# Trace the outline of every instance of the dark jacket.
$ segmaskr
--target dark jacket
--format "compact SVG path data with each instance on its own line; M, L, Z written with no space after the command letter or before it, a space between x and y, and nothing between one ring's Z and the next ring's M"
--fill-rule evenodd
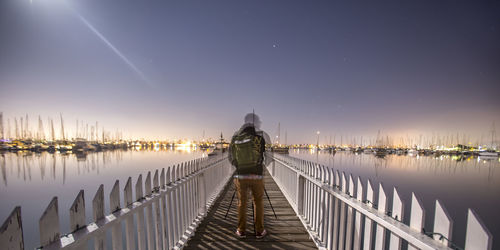
M233 136L231 140L231 144L229 147L229 152L228 159L231 163L231 164L237 168L236 172L238 175L253 174L259 175L263 175L263 165L264 159L265 145L265 141L263 137L257 133L254 127L250 124L244 124ZM261 145L261 154L259 162L255 168L253 168L251 172L242 172L238 171L238 165L237 167L232 156L231 148L234 141L235 136L240 134L243 133L251 134L257 137L260 137L262 142Z

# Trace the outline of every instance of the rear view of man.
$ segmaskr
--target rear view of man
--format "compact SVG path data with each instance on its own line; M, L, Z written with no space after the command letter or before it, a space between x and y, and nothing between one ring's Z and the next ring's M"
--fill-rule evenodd
M250 113L245 116L245 123L234 135L231 140L229 156L230 163L237 168L234 182L239 199L238 206L238 225L236 233L239 237L246 237L246 212L248 196L249 189L253 195L254 218L256 238L262 238L268 233L264 228L264 210L263 201L264 191L263 172L265 144L266 143L262 131L256 131L260 126L260 121L257 115Z

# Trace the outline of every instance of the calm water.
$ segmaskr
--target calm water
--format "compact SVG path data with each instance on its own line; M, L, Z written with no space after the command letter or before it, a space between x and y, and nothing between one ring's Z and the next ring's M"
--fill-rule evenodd
M389 155L383 158L378 158L371 154L356 154L349 152L338 152L334 156L325 151L317 153L309 150L295 150L289 155L312 161L352 174L354 181L358 175L362 180L365 187L368 177L372 182L373 188L378 191L378 183L382 182L387 195L392 200L393 186L397 187L402 199L405 200L405 213L409 210L411 198L411 192L415 192L422 201L426 211L426 220L425 229L431 231L433 227L435 200L439 199L444 204L454 222L452 237L453 241L463 248L464 243L467 208L472 208L477 212L493 236L493 249L500 249L500 243L496 242L500 237L500 224L498 218L498 214L500 206L500 159L463 158L447 156L436 157L430 156L405 156ZM409 219L406 215L405 222L408 223Z
M128 178L130 175L134 186L139 174L143 174L143 181L148 171L152 171L166 167L207 155L206 152L200 151L114 151L91 153L87 155L38 153L26 152L2 154L0 160L1 167L0 192L0 223L3 223L14 207L20 205L22 209L22 214L25 244L26 250L39 246L38 220L53 196L58 196L61 232L65 233L69 232L69 209L79 190L83 189L85 193L87 223L91 222L92 212L92 199L100 184L104 184L104 190L106 207L104 212L109 213L109 194L115 180L120 180L120 187L121 193Z
M99 184L103 184L107 198L113 183L118 178L121 191L128 177L131 176L134 184L139 174L147 175L147 171L152 171L206 155L205 151L113 151L93 153L86 155L37 153L6 153L1 155L0 162L1 169L0 190L0 222L4 220L16 205L21 205L26 249L32 249L39 244L38 220L53 196L59 196L59 204L61 232L69 232L69 208L80 189L84 189L86 201L90 204ZM382 159L366 154L355 155L349 152L339 152L333 156L325 151L317 153L307 150L297 150L290 152L292 156L314 161L360 177L366 183L367 178L371 179L375 189L378 190L377 182L382 182L388 197L392 197L392 187L396 186L405 202L407 212L412 190L420 197L426 209L426 228L431 231L435 199L441 200L454 220L453 238L460 246L464 245L466 214L467 208L473 208L480 216L495 238L500 238L500 225L496 216L500 206L500 163L498 159L490 160L474 158L463 159L444 156L437 158L429 156L404 156L390 155ZM89 221L92 213L91 206L87 205L86 212ZM493 249L499 248L494 239Z

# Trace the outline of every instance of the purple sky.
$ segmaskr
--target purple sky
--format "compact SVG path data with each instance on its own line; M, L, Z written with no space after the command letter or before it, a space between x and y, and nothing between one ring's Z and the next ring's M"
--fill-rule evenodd
M316 141L316 130L321 131L321 140L330 135L344 136L361 135L375 137L378 131L395 136L405 135L463 133L488 136L493 121L500 125L500 5L497 1L368 1L364 3L357 1L203 1L1 0L0 5L0 109L4 114L4 119L29 115L33 125L37 116L57 118L62 112L69 130L74 129L77 118L93 124L97 121L108 130L121 129L125 134L138 138L200 138L205 129L207 137L217 137L221 131L226 135L232 134L241 124L244 115L254 109L263 121L263 129L274 137L280 121L283 139L286 129L289 143Z

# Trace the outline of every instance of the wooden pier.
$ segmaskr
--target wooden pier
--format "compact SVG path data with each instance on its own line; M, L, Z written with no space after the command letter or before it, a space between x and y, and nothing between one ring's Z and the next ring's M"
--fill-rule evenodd
M317 249L316 245L310 238L309 234L277 185L266 170L264 178L266 189L277 216L276 219L267 199L264 194L264 219L265 227L269 234L262 239L257 239L253 230L254 223L252 215L251 194L249 198L247 214L247 238L240 238L235 235L237 220L237 195L234 199L226 219L224 218L233 194L235 190L233 182L231 180L215 203L197 229L194 236L188 241L184 249Z
M197 159L159 170L149 171L143 186L142 174L135 181L135 200L133 196L132 177L128 178L121 203L119 180L115 181L109 197L110 210L107 216L104 210L105 197L102 184L91 202L93 210L92 223L86 224L84 191L79 192L70 209L70 233L65 234L60 231L58 198L54 196L40 219L40 249L87 249L92 239L95 249L147 249L369 249L399 249L407 245L408 249L445 250L457 249L452 237L453 221L442 203L436 199L433 229L424 231L425 211L418 197L413 192L410 206L404 206L398 191L394 186L391 199L380 182L375 190L370 180L363 181L350 175L319 164L285 155L271 154L267 156L274 161L266 167L264 178L266 189L276 213L276 219L266 196L264 202L265 229L270 233L262 239L257 239L253 231L253 219L250 201L248 207L247 237L242 239L235 235L237 219L237 199L233 200L228 216L224 218L234 192L234 186L231 179L234 169L224 155ZM493 237L473 210L469 209L467 215L465 250L480 249L491 250ZM0 249L24 249L21 209L16 207L0 228ZM404 223L405 216L409 216L409 224Z

